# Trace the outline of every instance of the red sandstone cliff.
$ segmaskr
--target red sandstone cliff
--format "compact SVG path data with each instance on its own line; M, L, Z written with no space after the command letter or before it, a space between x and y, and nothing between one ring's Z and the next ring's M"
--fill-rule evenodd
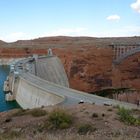
M72 48L62 49L57 49L56 48L55 53L59 55L63 62L66 70L67 72L71 87L80 90L88 92L93 92L104 88L111 87L129 87L133 88L140 89L140 53L138 53L128 58L118 65L114 66L112 63L112 50L109 48L104 48L88 47L86 48L76 49Z
M130 87L138 89L140 89L140 53L138 53L136 54L131 56L124 60L121 64L114 68L114 69L115 70L111 72L114 74L114 77L112 78L116 79L117 76L118 81L117 83L114 79L114 81L113 85L116 86L120 86L122 85L124 87ZM115 75L115 72L114 71L117 71L116 73L116 77Z
M119 65L114 67L112 64L112 58L113 60L112 52L111 48L107 46L113 42L134 43L139 43L140 37L124 38L103 38L81 37L48 37L46 38L41 38L33 40L19 41L12 43L7 44L2 42L0 45L0 53L1 57L14 57L27 56L34 53L43 54L47 54L47 48L52 47L56 55L60 56L61 59L65 67L70 83L71 87L76 89L88 92L93 92L100 89L113 86L114 87L119 87L123 86L127 87L140 88L140 53L134 55L125 60Z
M55 54L56 54L61 58L64 65L70 82L70 86L73 88L84 91L89 92L93 92L93 91L101 89L103 87L108 87L112 86L111 74L112 64L112 50L109 48L99 48L92 46L93 47L79 48L69 48L65 49L63 48L54 50Z

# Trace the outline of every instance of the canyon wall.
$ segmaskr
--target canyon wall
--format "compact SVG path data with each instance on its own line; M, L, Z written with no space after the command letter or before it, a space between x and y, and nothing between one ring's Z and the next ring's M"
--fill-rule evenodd
M89 46L85 47L80 47L54 48L53 50L54 54L58 56L62 61L63 63L69 79L70 87L79 90L87 92L92 92L106 88L111 87L129 87L133 88L140 89L140 53L138 53L128 58L118 65L114 65L112 64L113 56L112 49L108 47L102 47ZM22 51L17 49L13 49L16 50L12 52L4 50L2 54L1 52L0 64L10 64L13 59L13 56L29 56L31 55L31 51L30 49L30 54L26 53L24 49L22 53ZM36 49L36 51L32 51L32 55L34 53L43 54L47 54L47 49ZM6 56L6 58L2 57Z
M61 59L65 67L70 83L70 87L79 90L87 92L92 92L96 91L110 87L118 87L116 88L125 87L129 87L133 88L140 89L140 53L138 53L128 58L118 65L114 65L112 64L113 56L112 49L110 48L106 48L102 47L103 48L97 47L71 48L73 47L65 49L65 48L58 49L54 49L55 54L57 54Z
M128 44L135 43L139 43L140 37L113 38L104 38L82 37L43 37L45 38L40 38L32 40L19 41L12 43L8 43L0 42L0 58L9 58L22 57L29 56L35 53L40 55L47 54L47 50L50 46L53 50L54 54L60 57L63 63L69 79L70 87L79 90L87 92L92 92L106 88L111 87L130 87L138 89L140 88L140 52L128 58L118 65L112 65L113 58L113 54L112 50L109 46L112 42Z

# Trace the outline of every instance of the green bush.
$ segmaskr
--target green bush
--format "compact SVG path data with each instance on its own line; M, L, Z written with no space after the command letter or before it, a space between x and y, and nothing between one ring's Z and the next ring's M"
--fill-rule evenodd
M131 125L140 125L140 119L135 118L131 113L131 110L126 109L122 107L121 106L118 110L118 115L120 116L120 120L125 123Z
M60 124L60 129L66 129L70 127L70 124L66 122L64 122Z
M64 129L69 128L72 123L72 116L65 111L65 110L60 109L56 109L51 112L50 113L48 117L48 121L49 125L50 128L59 129Z
M95 131L96 129L97 128L93 128L92 125L88 124L81 124L78 128L78 133L83 135L88 133L89 132Z
M37 109L33 109L28 112L28 114L30 114L34 117L39 117L44 116L48 113L46 111L41 109L42 108L35 108Z
M27 110L22 109L18 109L15 113L12 114L12 117L20 116L27 115L32 115L34 117L38 117L43 116L47 114L47 112L41 108L36 108L34 109L30 109L32 110L26 109Z

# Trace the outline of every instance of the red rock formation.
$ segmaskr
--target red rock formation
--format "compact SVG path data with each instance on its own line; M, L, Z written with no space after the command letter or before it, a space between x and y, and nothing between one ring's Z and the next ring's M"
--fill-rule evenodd
M20 49L16 48L0 48L0 58L17 58L31 56L29 55L35 54L42 55L47 54L47 49L39 49L35 48L37 49L29 48L18 48Z
M112 52L111 48L107 47L111 42L115 42L116 40L120 42L139 42L140 38L139 37L125 38L102 38L80 37L49 37L47 38L41 38L33 40L19 41L9 44L5 43L5 48L0 43L0 57L19 57L28 56L35 53L40 54L47 54L47 48L52 47L56 55L60 56L61 59L64 65L69 79L70 85L72 88L88 92L94 92L94 91L113 86L114 87L130 87L140 89L140 53L132 56L125 60L118 66L112 66Z
M103 87L108 87L112 86L111 72L112 66L112 50L109 48L99 48L92 46L90 47L82 48L70 48L64 49L66 48L56 49L54 50L55 54L56 54L61 58L64 65L70 82L70 86L75 89L84 91L89 92L93 92L93 91L101 89Z
M109 87L129 87L133 88L140 89L140 53L134 55L125 60L121 64L117 66L113 66L112 61L112 50L109 48L99 48L92 46L94 47L78 48L67 48L55 49L54 51L61 59L64 65L70 82L70 86L75 89L84 91L89 92L94 92L94 91Z
M124 87L130 87L138 89L140 89L140 53L138 53L136 54L131 56L124 60L120 65L115 68L116 69L117 69L116 75L114 77L115 79L117 76L120 82L120 86L121 85ZM112 85L116 86L119 84L114 80L114 84Z

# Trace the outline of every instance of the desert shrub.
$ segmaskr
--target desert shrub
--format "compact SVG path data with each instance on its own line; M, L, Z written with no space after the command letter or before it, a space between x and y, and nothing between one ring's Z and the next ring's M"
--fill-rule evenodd
M102 117L105 117L105 115L106 114L102 113Z
M80 134L84 134L82 135L89 133L87 132L92 132L96 130L97 129L93 128L91 124L83 124L79 125L78 130L79 135Z
M97 118L98 116L98 114L97 113L93 113L92 116L93 118Z
M132 112L139 114L140 114L140 110L138 109L132 109Z
M27 115L32 115L34 117L38 117L46 115L48 113L46 111L40 108L36 108L34 109L30 109L32 110L26 109L27 110L23 109L18 109L14 114L13 112L12 117L20 116Z
M118 105L113 105L113 108L118 109L121 107Z
M37 109L33 109L28 112L28 114L30 114L34 117L39 117L44 116L48 113L46 111L41 109L42 108L35 108Z
M49 125L50 128L59 129L64 129L69 128L72 123L72 116L65 111L65 110L60 109L56 109L51 112L50 113L48 117L48 121Z
M70 127L70 124L66 122L64 122L60 124L60 129L66 129Z
M131 110L123 108L124 107L120 107L118 110L118 114L120 118L121 121L127 124L132 125L140 125L140 119L135 118L131 113Z
M11 131L9 131L0 135L0 140L8 140L15 139L21 137L21 133L19 132Z
M89 112L87 111L85 111L85 114L89 114Z
M9 117L5 119L5 122L8 123L12 121L12 119L13 118Z
M113 111L110 107L107 111L111 111L109 112Z
M19 109L14 113L12 114L13 118L15 116L19 116L26 115L28 113L25 111L28 111L23 109Z

